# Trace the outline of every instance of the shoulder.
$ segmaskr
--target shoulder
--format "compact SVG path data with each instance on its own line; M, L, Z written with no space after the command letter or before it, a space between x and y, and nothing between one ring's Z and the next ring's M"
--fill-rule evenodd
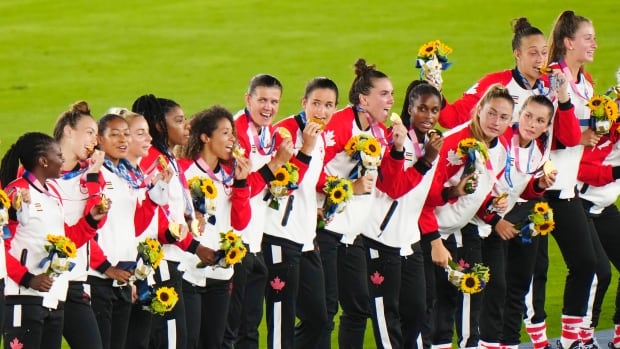
M480 81L481 85L489 86L493 84L497 83L501 84L505 86L513 79L513 75L512 70L508 69L509 70L497 71L499 72L490 73L483 77Z
M186 171L194 162L192 159L186 158L179 158L178 157L177 162L182 171Z

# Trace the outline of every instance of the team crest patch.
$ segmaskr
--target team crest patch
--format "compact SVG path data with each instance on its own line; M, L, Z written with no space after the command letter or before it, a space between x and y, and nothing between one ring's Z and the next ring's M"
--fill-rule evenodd
M405 152L404 157L406 161L413 161L413 153L411 152Z
M519 100L519 96L517 95L511 95L512 98L515 104L518 104Z
M114 189L114 188L111 182L110 181L106 181L105 184L105 188L108 189Z
M257 153L257 147L255 145L251 145L251 152L253 153Z
M34 203L33 206L35 209L35 210L40 212L43 211L43 208L41 204L39 203Z

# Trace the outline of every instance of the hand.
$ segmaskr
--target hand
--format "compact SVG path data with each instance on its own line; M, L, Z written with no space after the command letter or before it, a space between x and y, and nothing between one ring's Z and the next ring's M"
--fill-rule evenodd
M407 130L403 124L401 123L394 123L392 126L392 138L394 146L394 147L397 151L402 152L404 149L404 143L407 138Z
M284 138L277 151L273 159L268 163L268 166L271 170L273 174L282 166L288 161L289 161L293 154L294 150L294 146L291 138Z
M317 216L327 224L328 224L334 219L334 215L333 215L328 219L325 218L325 214L323 208L321 207L319 208L317 208Z
M90 214L93 219L97 221L99 221L105 217L109 211L109 208L110 210L112 204L112 200L108 198L106 198L107 202L107 208L103 209L100 205L97 204L92 206L90 210Z
M495 226L494 229L500 237L504 240L508 240L518 235L518 231L511 222L502 219L501 218Z
M251 163L249 159L245 157L241 157L236 159L236 165L234 173L235 179L242 180L247 178L250 172L251 168Z
M134 303L137 301L138 297L137 291L137 287L132 282L131 287L131 302Z
M48 292L51 288L54 281L54 280L44 273L42 273L33 277L30 282L29 287L35 290L42 292Z
M16 188L16 192L13 196L11 204L12 204L12 207L17 207L18 203L17 204L17 199L20 195L21 197L21 203L18 205L26 204L30 204L31 202L31 198L29 189L20 188Z
M99 173L100 169L103 164L105 158L105 154L103 151L95 149L88 160L90 165L87 171L87 173Z
M558 172L559 171L555 170L548 174L549 175L544 175L538 179L538 186L542 189L546 189L552 186L555 182Z
M426 74L424 79L431 85L441 92L442 90L443 80L441 76L441 72L440 70L438 78L434 75L438 74L433 72L432 70L428 70Z
M122 284L124 284L128 283L130 278L132 274L128 271L112 266L107 269L106 270L104 274L110 278Z
M565 103L569 101L570 97L568 93L568 88L569 84L567 79L560 69L554 69L550 77L556 81L558 101L561 103Z
M372 190L374 182L374 177L369 175L364 175L353 182L353 191L354 195L358 195L370 193Z
M322 126L317 123L312 122L308 122L306 125L302 134L303 140L303 144L301 150L304 154L310 156L316 144L317 139L321 132L321 128Z
M434 133L429 140L425 145L425 153L424 157L430 164L436 159L441 148L444 140L442 136L438 133Z
M508 207L508 201L506 197L502 197L500 198L494 198L492 201L492 206L495 212L500 213L501 213L505 212Z
M465 187L467 183L471 178L472 180L472 186L474 190L477 188L478 182L478 178L476 173L475 172L468 175L461 179L461 181L457 184L458 185L454 187L453 186L455 195L452 197L458 197L463 196L469 194L465 191Z
M450 253L443 244L442 239L438 238L431 242L431 255L433 263L445 269L448 265L448 263L452 258Z
M165 168L155 176L153 180L153 184L162 179L165 183L169 183L171 179L174 175L174 173L173 169L169 166Z
M597 134L594 130L588 128L582 132L581 141L580 139L580 144L585 146L586 147L593 147L597 145L599 141L601 136Z
M215 264L216 260L215 259L215 251L201 244L199 244L197 248L195 254L200 258L201 262L207 265L211 265Z

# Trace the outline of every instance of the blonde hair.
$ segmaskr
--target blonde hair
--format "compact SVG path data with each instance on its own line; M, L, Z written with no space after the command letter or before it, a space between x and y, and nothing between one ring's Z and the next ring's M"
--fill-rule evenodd
M122 107L113 107L109 109L108 110L107 114L113 114L118 115L122 117L130 124L135 118L140 117L145 117L141 114L137 113L131 111L126 108Z
M487 137L484 133L480 124L480 112L485 105L496 99L506 99L514 110L514 101L507 88L499 83L490 86L475 107L470 127L471 133L475 139L484 142L488 145L492 140L492 138Z

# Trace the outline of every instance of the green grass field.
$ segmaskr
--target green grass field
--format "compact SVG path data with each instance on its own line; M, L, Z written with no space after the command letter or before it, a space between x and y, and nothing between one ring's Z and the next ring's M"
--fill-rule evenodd
M352 66L357 57L364 57L393 79L396 97L395 111L400 111L405 86L419 74L413 67L418 46L429 40L441 39L455 50L450 57L454 64L444 75L444 92L449 99L454 100L485 73L511 67L514 63L511 52L511 19L526 15L533 24L548 34L556 16L564 9L572 9L594 21L600 47L596 53L596 61L587 67L597 81L597 89L600 93L615 82L614 74L620 63L620 44L617 27L619 11L616 1L507 1L503 2L454 0L430 2L410 1L259 1L255 0L203 1L51 1L3 0L0 4L0 155L24 132L34 130L50 132L57 116L73 102L80 99L88 100L95 116L100 115L111 106L129 106L140 94L151 93L178 101L188 115L215 104L222 104L234 112L243 106L243 95L250 77L258 73L266 72L279 76L285 87L279 115L284 116L299 111L299 102L305 82L314 76L330 76L341 88L341 106L346 104L346 97L353 75ZM547 304L549 335L558 336L565 266L552 242ZM604 303L600 328L611 328L613 296ZM367 332L367 347L374 347L370 325ZM617 275L609 288L615 291Z

